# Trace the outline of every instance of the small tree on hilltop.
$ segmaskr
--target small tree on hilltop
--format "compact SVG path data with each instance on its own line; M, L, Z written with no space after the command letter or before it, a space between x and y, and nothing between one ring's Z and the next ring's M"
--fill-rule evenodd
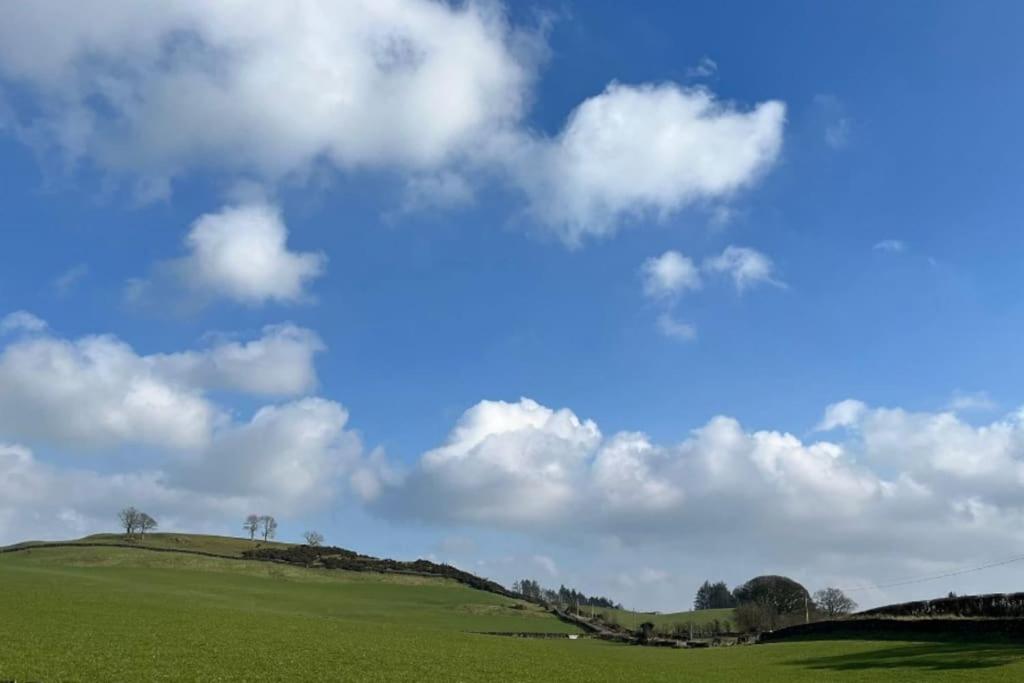
M250 540L254 540L255 536L261 525L261 518L255 514L249 514L243 524L243 529L250 533Z
M314 531L307 531L303 536L308 546L317 547L323 544L324 536L318 532Z
M849 614L858 607L856 602L844 594L840 589L830 587L823 590L817 591L814 595L814 601L820 610L825 613L828 617L833 618Z
M124 529L126 538L131 538L138 527L140 520L140 512L135 508L130 506L121 510L118 515L121 526Z
M157 528L158 524L156 520L146 513L140 512L138 522L138 529L141 535L145 536L145 533Z
M274 517L269 515L262 515L259 519L263 540L266 541L270 538L274 537L278 525Z

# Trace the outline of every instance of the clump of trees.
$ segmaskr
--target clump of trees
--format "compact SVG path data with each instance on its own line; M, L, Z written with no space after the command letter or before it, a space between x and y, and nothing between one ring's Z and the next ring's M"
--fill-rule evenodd
M787 577L771 575L756 577L734 590L734 596L739 604L735 611L738 627L745 631L759 631L770 630L803 622L809 619L810 611L813 605L809 592L802 585Z
M588 596L581 592L561 585L558 590L544 588L538 581L530 579L523 579L513 583L512 590L527 600L535 602L543 602L560 606L566 609L576 609L582 606L611 609L621 609L621 605L608 598L600 596Z
M122 529L124 529L126 538L130 539L137 535L142 536L158 527L157 521L148 514L130 506L121 510L118 514L119 521Z
M699 610L729 608L737 606L737 600L724 581L720 581L713 583L706 580L698 590L694 600L694 610Z
M835 619L849 614L857 608L856 602L844 594L842 590L831 587L817 591L813 596L798 582L783 576L759 576L732 591L736 604L735 613L738 628L743 631L766 631L796 624L825 619Z

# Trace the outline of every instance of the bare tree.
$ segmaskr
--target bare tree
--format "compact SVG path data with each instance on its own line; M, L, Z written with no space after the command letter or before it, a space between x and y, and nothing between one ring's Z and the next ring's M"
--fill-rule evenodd
M141 513L134 507L130 506L121 510L118 515L121 526L125 531L126 538L131 538L138 527Z
M323 535L316 531L307 531L303 536L306 541L307 545L315 547L322 545L324 539Z
M243 529L250 533L250 540L254 540L255 534L259 530L261 523L261 518L255 514L249 514L243 524Z
M157 528L158 524L156 520L149 515L143 512L139 512L137 527L141 535L143 535L147 532Z
M270 538L274 537L277 527L277 523L274 517L269 515L264 515L258 518L261 526L263 540L266 541Z
M813 599L818 608L831 618L833 618L851 613L857 607L857 603L847 596L840 589L831 587L816 592Z

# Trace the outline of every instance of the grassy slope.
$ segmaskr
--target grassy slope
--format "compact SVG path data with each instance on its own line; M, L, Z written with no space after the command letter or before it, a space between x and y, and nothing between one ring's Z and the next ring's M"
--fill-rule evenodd
M784 681L844 680L871 681L929 674L936 680L1019 680L1024 677L1024 650L1016 646L852 641L784 643L776 645L684 651L614 645L596 641L538 641L472 634L483 630L564 631L571 628L542 613L510 609L512 601L443 580L327 571L114 548L63 548L0 555L0 679L24 680L526 680L615 681L621 680Z
M730 608L656 614L650 613L596 608L596 614L605 614L605 618L629 628L644 622L652 622L658 630L669 629L678 624L702 624L711 622L715 620L723 621L728 620L735 626L734 610ZM586 607L582 611L587 614Z
M260 539L253 541L248 539L211 535L167 533L152 533L126 541L124 534L94 534L68 543L87 543L122 544L129 543L133 545L180 550L188 550L240 557L243 551L261 547L286 547L292 544L271 541L265 542ZM24 542L11 547L29 546L47 542Z

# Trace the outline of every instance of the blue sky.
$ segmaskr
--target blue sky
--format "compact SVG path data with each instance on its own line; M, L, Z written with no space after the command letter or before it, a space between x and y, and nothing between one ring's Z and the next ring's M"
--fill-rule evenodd
M871 584L999 559L1019 546L1024 425L1014 358L1024 329L1018 292L1020 141L1021 8L1013 3L785 3L526 3L453 6L409 1L374 15L358 3L310 3L326 23L351 21L386 46L365 63L360 32L319 37L302 21L239 23L186 2L146 18L115 2L108 15L41 28L40 19L74 12L57 4L7 10L0 37L0 317L17 311L0 343L0 410L26 412L0 421L9 467L42 497L73 499L0 515L0 541L96 531L111 526L110 491L148 501L171 527L234 531L236 512L257 505L277 511L284 537L318 526L332 542L386 555L434 555L510 582L521 567L646 607L685 607L703 577L737 582L768 570L792 572L811 586ZM274 411L284 435L299 412L331 434L304 451L246 456L246 447L274 441L252 426L261 409ZM997 571L942 584L870 592L861 602L1004 587ZM820 534L785 541L810 512L799 506L849 495ZM281 498L262 482L231 479L224 461L306 481ZM958 523L964 545L940 552L907 538ZM125 407L142 380L178 399L135 414ZM752 445L733 461L731 441L710 438L726 415ZM237 344L280 334L290 355L264 357ZM217 246L247 241L269 257L217 261ZM130 357L81 350L88 334L130 347ZM630 460L611 456L619 432L647 435ZM747 529L760 504L786 509L764 529ZM97 405L90 427L65 426L81 400ZM309 44L321 48L326 64L290 57ZM253 389L252 377L277 372L277 385ZM848 408L824 431L826 409L837 404ZM908 509L912 524L880 532ZM118 483L144 472L159 483ZM787 552L756 554L760 541ZM341 63L356 80L331 76ZM390 69L411 69L412 86ZM694 515L709 500L721 510ZM713 104L691 117L702 96ZM602 522L580 522L594 508ZM635 548L650 560L634 567Z

